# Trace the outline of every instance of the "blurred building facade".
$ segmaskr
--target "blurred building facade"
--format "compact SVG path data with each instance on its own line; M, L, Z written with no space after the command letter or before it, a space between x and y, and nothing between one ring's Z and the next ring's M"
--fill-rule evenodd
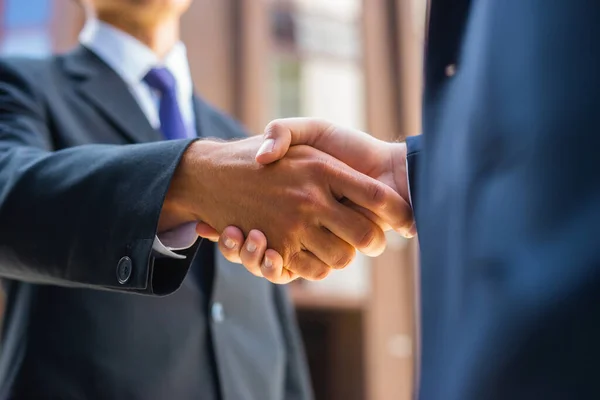
M182 35L188 49L193 78L198 92L215 105L240 119L253 132L258 134L269 120L279 117L304 116L320 117L368 131L381 139L392 140L420 132L421 53L426 0L195 0L184 20ZM291 285L308 354L318 400L409 400L414 389L414 365L417 345L414 339L416 331L416 244L390 234L387 253L376 259L360 257L348 268L319 283L299 282ZM0 52L5 55L42 56L57 51L66 51L76 44L78 33L83 23L83 13L73 0L0 0Z

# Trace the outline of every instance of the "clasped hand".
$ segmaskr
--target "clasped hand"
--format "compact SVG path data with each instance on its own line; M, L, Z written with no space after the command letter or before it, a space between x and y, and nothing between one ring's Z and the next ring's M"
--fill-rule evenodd
M198 235L213 241L218 241L221 252L230 261L243 264L254 275L264 277L274 283L287 283L299 277L311 280L324 279L332 270L346 267L354 259L356 249L370 256L380 255L386 246L384 231L392 229L409 238L415 234L412 212L408 200L408 187L405 167L406 147L404 143L386 143L360 131L344 128L321 120L295 118L274 121L267 126L255 159L260 166L252 170L251 174L263 174L265 178L250 197L240 197L236 208L243 213L251 213L262 206L269 211L253 222L246 218L240 218L241 225L232 219L215 222L205 219L197 227Z

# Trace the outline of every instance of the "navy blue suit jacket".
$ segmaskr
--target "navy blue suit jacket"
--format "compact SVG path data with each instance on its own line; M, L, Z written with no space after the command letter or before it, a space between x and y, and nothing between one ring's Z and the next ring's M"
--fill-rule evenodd
M600 104L600 2L593 0L432 0L425 66L424 135L408 141L411 164L418 161L411 185L421 248L422 344L420 400L439 400L600 399L599 367L600 357Z

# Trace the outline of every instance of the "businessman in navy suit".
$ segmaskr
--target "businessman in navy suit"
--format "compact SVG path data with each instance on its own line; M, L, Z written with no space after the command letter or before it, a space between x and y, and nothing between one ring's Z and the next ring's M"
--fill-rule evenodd
M597 367L600 357L600 134L600 3L592 0L506 0L500 1L432 0L425 66L425 90L423 104L423 135L390 145L361 133L313 120L283 120L268 127L268 150L257 157L264 164L282 157L290 144L310 144L393 186L413 205L421 252L421 329L420 380L418 397L422 400L563 400L600 398ZM223 249L230 259L240 259L251 268L263 256ZM223 235L241 241L241 233L229 228ZM273 253L264 255L278 262L278 269L286 265ZM254 242L266 237L254 233Z

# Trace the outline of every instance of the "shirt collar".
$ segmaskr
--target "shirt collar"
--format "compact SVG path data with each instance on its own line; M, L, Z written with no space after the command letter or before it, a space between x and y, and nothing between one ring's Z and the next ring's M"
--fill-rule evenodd
M86 23L79 37L79 41L98 56L109 66L129 85L136 85L141 82L150 69L163 66L169 69L176 79L179 97L188 98L192 96L193 88L187 57L185 45L181 42L176 43L164 60L160 60L152 50L132 36L104 22L91 18Z

